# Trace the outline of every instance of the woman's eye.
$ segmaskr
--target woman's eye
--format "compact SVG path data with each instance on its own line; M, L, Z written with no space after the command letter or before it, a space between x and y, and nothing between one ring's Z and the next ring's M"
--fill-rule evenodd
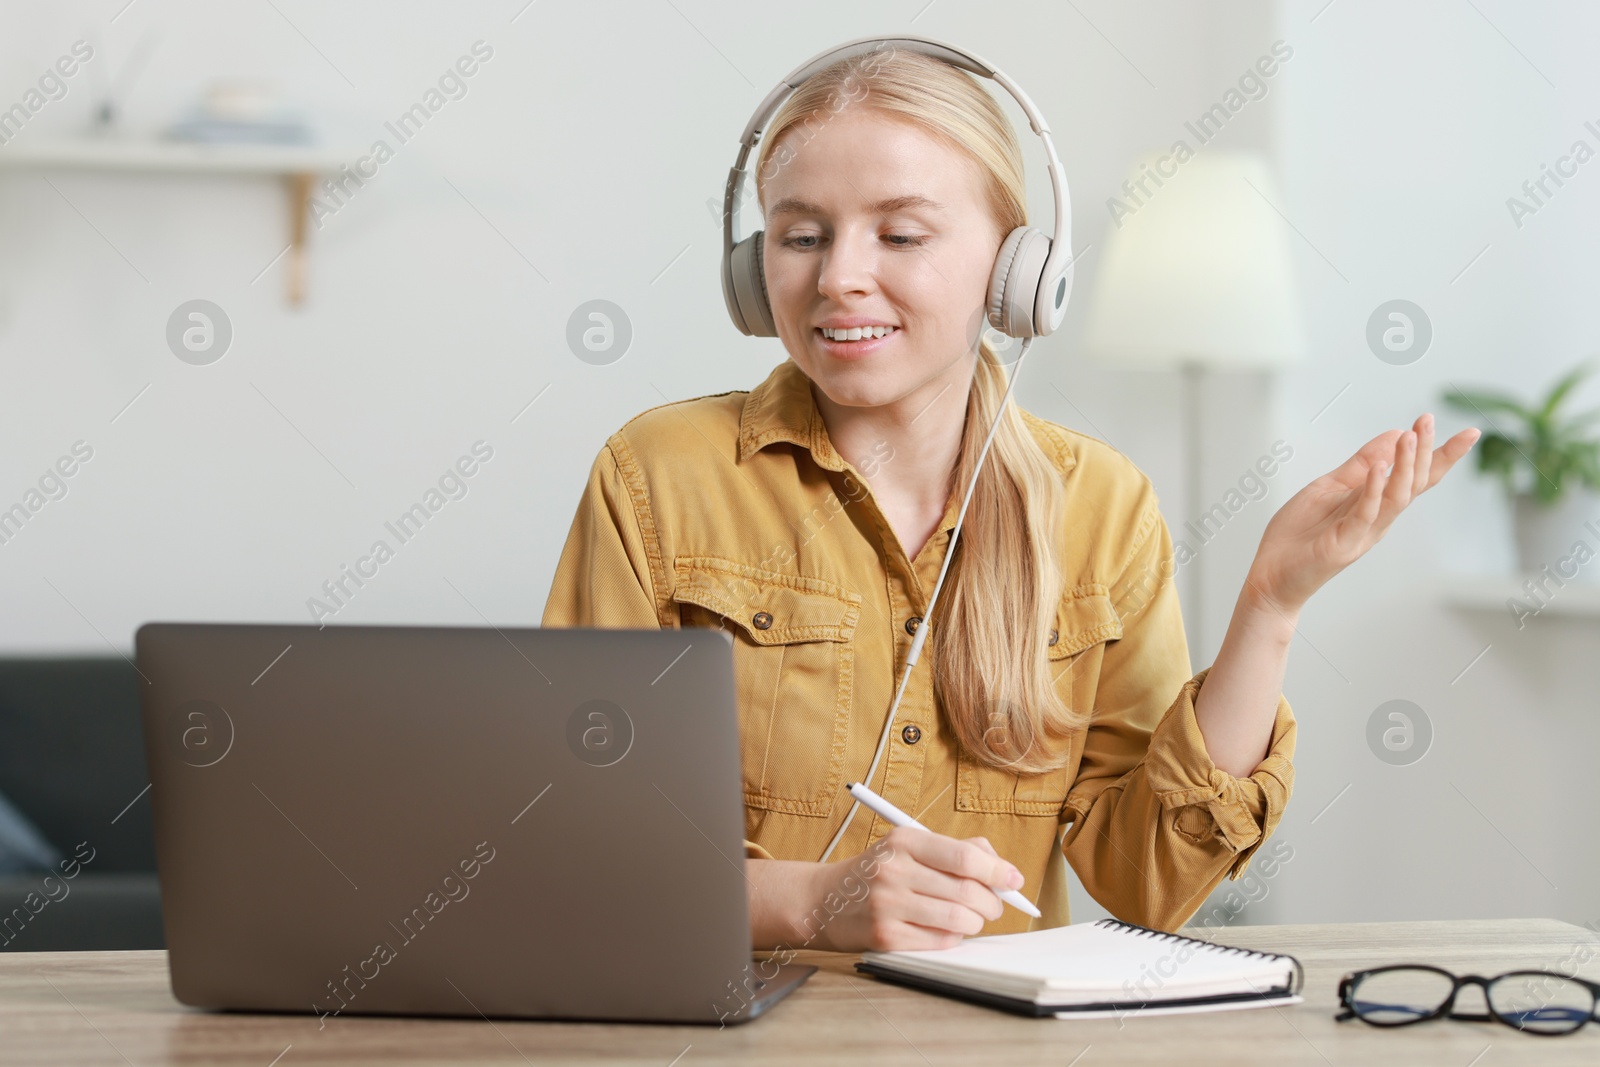
M917 246L926 242L927 238L921 235L901 234L885 234L884 239L890 246L900 248L908 248ZM806 242L814 242L820 239L815 235L797 235L780 240L780 244L786 247L798 248L804 250L815 248L815 244Z

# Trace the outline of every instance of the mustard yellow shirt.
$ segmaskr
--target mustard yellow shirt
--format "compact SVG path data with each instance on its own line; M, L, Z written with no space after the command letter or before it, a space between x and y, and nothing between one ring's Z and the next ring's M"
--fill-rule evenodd
M541 624L548 627L667 628L720 626L733 636L748 857L818 861L852 803L844 787L867 772L915 631L927 606L961 501L954 492L939 528L909 560L859 471L834 450L803 371L788 359L755 388L660 405L637 415L610 437L594 462L556 570ZM1094 708L1090 723L1073 736L1069 761L1057 771L1031 777L981 765L960 751L935 702L929 647L912 673L872 789L935 831L960 839L981 834L1027 878L1022 890L1044 913L1037 921L1010 907L982 933L1008 933L1069 923L1065 858L1091 896L1120 919L1167 931L1183 925L1225 876L1241 877L1251 856L1276 827L1292 790L1296 720L1281 694L1268 754L1248 778L1236 778L1212 764L1194 718L1194 699L1210 668L1193 676L1175 587L1172 540L1149 479L1128 458L1103 442L1024 412L1024 419L1066 485L1065 589L1047 654L1067 706ZM829 860L856 856L891 828L863 807Z

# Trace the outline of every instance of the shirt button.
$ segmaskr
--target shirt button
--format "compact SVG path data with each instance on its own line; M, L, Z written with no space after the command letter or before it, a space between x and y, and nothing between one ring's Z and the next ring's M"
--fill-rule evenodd
M753 617L752 621L755 627L762 630L770 629L773 621L773 616L769 613L763 611L756 613Z
M1051 647L1058 643L1058 630L1052 629L1049 633L1048 643Z
M919 740L921 736L921 731L919 727L913 724L908 724L903 728L902 733L903 740L908 744L916 744Z
M922 620L922 616L914 616L907 619L904 626L907 633L914 636Z

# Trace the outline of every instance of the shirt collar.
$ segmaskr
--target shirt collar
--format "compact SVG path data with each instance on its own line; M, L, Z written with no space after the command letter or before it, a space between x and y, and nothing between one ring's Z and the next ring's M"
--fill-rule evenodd
M794 361L789 358L772 370L766 379L749 393L742 410L737 458L741 462L774 442L786 442L806 447L820 466L833 471L845 471L846 463L833 447L810 387L810 381Z
M825 469L840 472L847 470L847 462L833 447L811 389L810 380L792 359L787 359L771 372L765 380L749 392L741 413L737 458L740 463L774 442L786 442L807 448L816 463ZM1047 423L1024 411L1023 415L1047 452L1052 454L1058 468L1064 473L1076 464L1075 458L1065 438ZM959 494L953 494L940 527L943 532L953 529L960 504Z

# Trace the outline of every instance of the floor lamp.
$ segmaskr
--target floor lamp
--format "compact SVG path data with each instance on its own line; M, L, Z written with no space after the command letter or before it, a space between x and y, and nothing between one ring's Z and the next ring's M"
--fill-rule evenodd
M1129 179L1107 203L1112 219L1091 297L1084 346L1088 355L1128 367L1181 371L1185 464L1184 507L1191 516L1202 507L1204 421L1202 391L1208 369L1275 371L1304 359L1306 349L1294 287L1289 224L1267 160L1259 154L1201 148L1180 161L1175 154L1154 154L1135 162ZM1189 605L1191 645L1201 645L1203 612L1201 575L1196 560L1182 596Z

